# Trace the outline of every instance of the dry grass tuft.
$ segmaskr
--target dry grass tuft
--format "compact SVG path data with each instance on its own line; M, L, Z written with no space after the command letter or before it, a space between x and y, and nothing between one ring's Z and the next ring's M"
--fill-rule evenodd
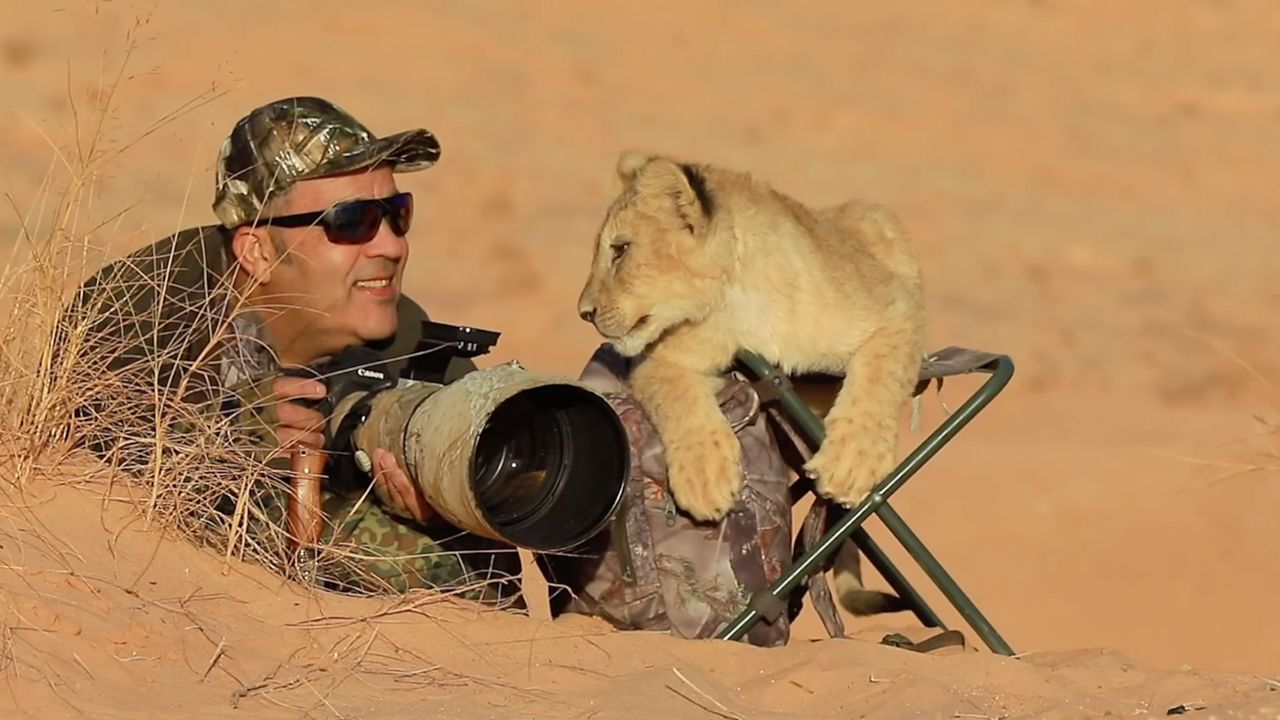
M7 622L0 622L0 677L5 677L9 675L15 663L15 654L13 648L13 633Z
M1211 344L1215 350L1239 366L1254 381L1263 409L1250 414L1253 425L1253 435L1245 442L1250 449L1246 451L1247 457L1241 460L1212 463L1227 470L1218 480L1249 474L1280 472L1280 390L1272 379L1255 365L1220 343L1208 338L1201 338L1207 343Z
M1260 408L1248 414L1252 424L1252 433L1239 441L1242 448L1232 453L1232 457L1224 459L1213 459L1161 452L1152 454L1219 470L1210 482L1215 484L1231 479L1250 475L1280 473L1280 389L1268 374L1215 338L1188 329L1186 332L1221 356L1239 367L1254 385Z

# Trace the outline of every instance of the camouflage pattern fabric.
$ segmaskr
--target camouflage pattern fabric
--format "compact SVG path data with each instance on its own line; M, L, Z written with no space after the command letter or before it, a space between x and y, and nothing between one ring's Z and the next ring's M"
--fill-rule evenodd
M813 601L817 613L825 629L831 638L845 637L845 627L840 614L836 611L835 602L831 589L823 575L814 574L803 579L801 587L806 588ZM831 510L837 506L828 499L816 495L813 503L803 522L801 531L793 552L793 559L797 559L817 544L823 534L829 530L833 514ZM791 609L793 615L798 613L800 609L797 605L798 596L793 596ZM824 564L823 570L828 570L837 554L833 553Z
M746 608L753 595L778 580L792 562L790 484L791 475L767 426L758 396L746 381L732 376L717 395L719 405L742 444L745 481L743 493L725 518L717 523L696 522L678 509L667 489L666 467L660 438L640 407L624 388L629 363L604 346L591 359L580 379L604 393L626 426L632 447L631 474L623 504L610 528L572 556L543 556L538 559L552 586L552 608L554 613L571 612L598 616L623 629L664 630L683 638L712 638ZM789 641L791 617L784 615L772 624L758 623L745 638L757 646L780 646Z
M432 133L420 128L379 138L350 114L325 99L313 97L295 97L279 100L259 107L237 122L221 149L215 169L216 191L213 211L224 227L231 228L254 222L270 198L284 192L294 183L300 180L367 168L384 161L398 173L427 169L436 163L440 155L440 145Z
M272 398L272 384L276 376L273 372L256 376L246 377L228 388L229 394L235 398L234 403L229 403L230 422L239 432L246 441L242 448L261 462L271 462L271 454L277 443L274 429L278 424L276 405ZM278 466L283 470L288 470L288 463Z
M324 579L333 589L358 590L372 593L393 592L403 593L413 589L430 589L454 593L469 600L507 608L525 608L520 582L521 566L516 549L442 525L431 528L419 526L414 521L393 515L383 506L360 496L325 491L323 503L328 528L321 540L350 553L342 568L334 568Z

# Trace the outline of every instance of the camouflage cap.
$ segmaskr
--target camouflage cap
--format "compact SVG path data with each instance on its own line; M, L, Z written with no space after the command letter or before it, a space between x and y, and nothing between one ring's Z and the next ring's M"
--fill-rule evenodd
M317 97L294 97L275 101L257 108L238 121L222 146L216 166L216 187L213 211L224 227L231 228L250 222L259 216L269 197L281 194L297 181L361 169L382 162L389 163L396 172L423 170L435 164L440 154L440 145L432 133L420 128L378 138L350 114L328 101Z

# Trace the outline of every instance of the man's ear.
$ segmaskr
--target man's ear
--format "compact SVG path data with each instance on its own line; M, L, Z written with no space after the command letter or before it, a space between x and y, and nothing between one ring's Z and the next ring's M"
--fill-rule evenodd
M242 226L236 229L231 241L231 247L234 260L241 270L257 284L262 285L269 283L272 270L280 260L276 244L271 238L267 227Z
M640 180L642 184L642 194L663 198L674 210L690 232L696 236L702 236L708 228L715 206L704 176L696 166L663 158L659 158L650 161L644 175Z

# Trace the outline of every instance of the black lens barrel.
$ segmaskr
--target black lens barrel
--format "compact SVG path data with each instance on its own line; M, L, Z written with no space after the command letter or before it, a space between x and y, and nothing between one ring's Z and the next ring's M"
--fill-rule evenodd
M622 496L630 464L628 438L617 415L604 398L572 385L538 385L512 396L496 408L479 437L472 463L472 491L484 517L500 534L516 545L547 551L569 549L592 537L609 521Z

